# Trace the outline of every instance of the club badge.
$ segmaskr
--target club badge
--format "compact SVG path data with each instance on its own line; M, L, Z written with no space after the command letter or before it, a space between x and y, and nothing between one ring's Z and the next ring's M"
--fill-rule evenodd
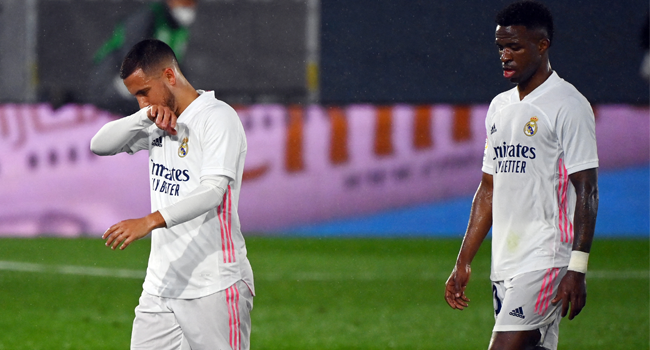
M184 138L183 139L181 144L179 147L178 151L178 155L180 158L184 158L188 153L189 151L188 138L186 137Z
M527 136L531 136L535 135L538 129L537 124L538 118L536 117L532 117L528 123L524 126L524 134Z

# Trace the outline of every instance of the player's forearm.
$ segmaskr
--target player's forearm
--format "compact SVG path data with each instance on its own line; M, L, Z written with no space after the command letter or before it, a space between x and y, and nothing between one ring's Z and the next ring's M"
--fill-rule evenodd
M484 174L484 179L481 183L473 199L469 222L457 260L457 266L470 265L478 251L481 245L488 233L492 225L492 179L490 175Z
M153 123L147 116L147 112L148 108L144 108L139 111L129 116L116 120L110 122L104 125L91 140L90 147L92 152L98 155L113 155L121 152L128 151L125 147L138 133L149 126Z
M201 178L201 184L185 198L174 204L159 210L168 228L195 218L220 205L229 182L227 177L219 175L210 175Z
M573 250L577 250L588 253L590 250L594 235L599 201L597 178L597 169L593 168L569 175L575 189L577 197L574 218L574 235Z
M491 211L488 213L484 212L480 214L475 214L476 211L473 208L470 220L457 260L457 265L460 266L470 265L477 253L481 245L488 233L492 223L491 216Z

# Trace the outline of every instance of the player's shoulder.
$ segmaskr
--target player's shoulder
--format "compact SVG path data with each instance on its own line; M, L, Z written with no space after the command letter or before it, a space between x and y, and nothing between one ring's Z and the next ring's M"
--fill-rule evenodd
M227 103L215 97L213 92L205 92L203 104L200 115L204 128L211 129L230 130L232 131L242 129L243 127L239 117L235 109Z
M562 103L570 107L583 107L590 106L590 104L584 95L572 84L556 75L556 80L552 87L548 91L546 95L546 99L553 101L556 103Z
M495 96L490 103L488 110L488 116L503 108L511 103L512 99L512 94L517 93L516 86L514 88L504 91Z
M558 118L563 118L567 117L574 118L588 118L593 116L591 105L588 101L578 90L574 85L559 77L555 71L542 85L527 98L527 103L539 110L540 114L545 115L549 118L551 124L555 124Z
M502 92L498 94L492 99L491 104L508 104L512 97L512 94L517 93L517 88L516 86L508 90Z
M215 116L219 116L222 119L227 119L238 118L236 110L231 106L227 103L223 101L216 98L213 91L205 91L207 92L202 92L201 97L202 106L201 107L201 114L205 117L211 119Z

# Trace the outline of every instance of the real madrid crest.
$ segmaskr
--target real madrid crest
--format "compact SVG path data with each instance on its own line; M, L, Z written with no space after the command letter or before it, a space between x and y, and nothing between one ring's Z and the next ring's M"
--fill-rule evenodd
M532 117L529 122L525 124L524 129L524 134L528 136L532 136L536 134L538 128L537 125L538 118L536 117Z
M181 144L179 147L178 151L178 155L180 158L184 158L188 153L189 151L188 138L186 137L184 138L183 139Z

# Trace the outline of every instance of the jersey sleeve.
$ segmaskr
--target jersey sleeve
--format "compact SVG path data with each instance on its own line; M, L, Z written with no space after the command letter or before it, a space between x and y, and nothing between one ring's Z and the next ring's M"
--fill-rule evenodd
M149 136L148 129L153 123L147 116L148 106L129 116L109 122L102 127L92 139L90 146L92 152L98 155L113 155L118 153L125 152L132 154L138 151L148 149L148 144Z
M572 174L584 170L598 167L598 161L595 126L595 118L591 107L588 102L574 97L570 97L567 102L560 108L556 125L556 131L560 145L564 154L564 163L568 174Z
M200 185L196 188L186 197L166 208L159 209L159 211L165 221L167 229L181 223L186 222L197 217L202 214L218 206L222 203L224 193L227 191L229 180L227 177L219 175L209 175L201 178Z
M493 149L490 144L491 126L492 115L494 108L493 102L490 106L486 115L485 123L486 133L486 138L482 166L482 172L492 175L494 174L493 161L494 156L492 155Z
M129 154L133 154L139 151L144 150L149 150L149 133L146 129L139 132L136 136L127 143L126 148L127 146L126 152Z
M209 115L206 119L203 131L202 143L203 155L201 171L200 177L211 175L221 175L226 176L233 180L237 178L237 172L240 153L244 151L243 146L243 131L239 118L234 110L227 106L214 107L209 109Z

